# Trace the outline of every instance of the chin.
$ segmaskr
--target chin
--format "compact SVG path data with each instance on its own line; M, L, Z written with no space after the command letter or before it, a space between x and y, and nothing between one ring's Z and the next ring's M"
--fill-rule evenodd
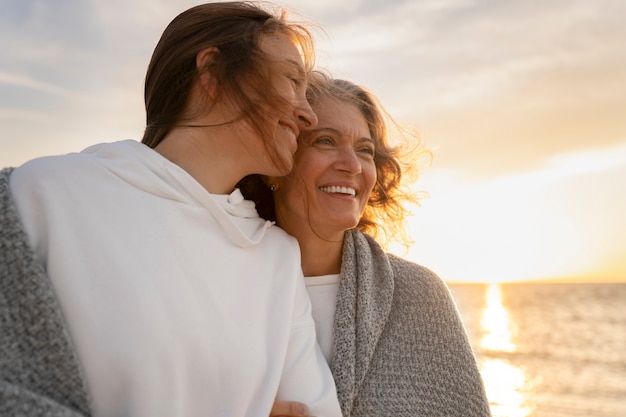
M294 156L286 149L274 149L272 153L268 154L265 158L264 168L264 172L259 172L259 174L267 176L284 176L290 173L294 165Z
M334 225L335 230L342 230L344 233L349 230L356 228L358 225L358 219L356 222L352 219L346 220L348 219L332 219L330 212L326 218L327 223Z
M276 168L280 173L275 176L281 176L289 174L292 170L294 165L294 156L290 153L286 155L279 155L280 161L280 165L276 164Z

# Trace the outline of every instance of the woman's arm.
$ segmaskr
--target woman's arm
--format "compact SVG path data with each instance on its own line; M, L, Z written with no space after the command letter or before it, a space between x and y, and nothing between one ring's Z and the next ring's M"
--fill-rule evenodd
M335 384L330 369L316 340L315 326L311 313L311 304L300 272L296 288L292 325L285 363L277 396L277 400L284 401L298 401L306 404L310 410L311 415L322 417L341 417L341 411L337 397Z
M301 403L297 402L276 400L273 405L270 413L270 417L309 417L309 410L306 404Z

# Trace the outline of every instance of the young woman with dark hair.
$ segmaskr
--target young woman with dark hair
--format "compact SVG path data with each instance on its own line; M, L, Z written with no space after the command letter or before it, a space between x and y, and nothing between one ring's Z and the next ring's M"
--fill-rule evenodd
M314 127L318 121L305 97L307 74L313 63L312 38L305 28L250 2L201 4L180 14L166 28L152 56L145 82L147 124L142 143L132 140L95 145L79 153L37 159L0 174L0 415L176 417L205 416L269 416L276 398L301 400L316 416L338 416L340 411L331 374L317 343L302 274L296 240L258 216L251 201L245 201L235 184L248 174L280 176L290 172L300 130Z

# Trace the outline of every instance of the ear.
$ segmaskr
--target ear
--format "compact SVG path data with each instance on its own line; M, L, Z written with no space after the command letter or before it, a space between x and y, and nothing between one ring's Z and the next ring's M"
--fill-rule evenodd
M209 47L199 52L196 57L196 65L199 76L199 82L203 89L208 93L210 97L215 98L217 94L217 81L207 69L208 64L217 59L219 54L219 49L215 47Z

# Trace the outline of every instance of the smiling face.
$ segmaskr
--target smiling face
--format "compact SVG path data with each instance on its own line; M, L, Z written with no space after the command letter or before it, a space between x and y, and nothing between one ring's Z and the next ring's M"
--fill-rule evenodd
M279 186L275 193L276 214L279 226L300 240L306 236L332 241L341 241L346 230L356 227L363 212L376 181L376 167L374 162L375 142L372 138L365 118L356 105L331 98L322 98L314 107L319 121L316 128L304 132L300 139L293 170L288 176L271 180Z
M288 35L284 33L279 32L274 34L266 34L261 37L260 42L261 50L269 56L272 67L271 76L269 81L279 100L268 103L266 97L259 97L259 103L264 109L267 116L265 132L272 132L270 137L260 137L264 150L257 150L268 157L259 160L269 159L267 167L259 169L268 175L285 175L290 171L293 165L293 156L297 148L297 138L301 130L314 127L317 123L317 117L311 108L306 98L307 81L303 62L298 50ZM259 138L259 132L254 132L255 136Z

